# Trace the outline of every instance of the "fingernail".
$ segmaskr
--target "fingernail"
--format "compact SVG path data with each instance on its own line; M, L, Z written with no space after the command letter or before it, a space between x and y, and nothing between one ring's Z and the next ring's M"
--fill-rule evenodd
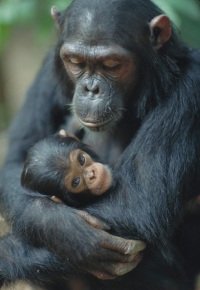
M143 256L140 252L139 254L136 255L134 259L134 261L140 262Z

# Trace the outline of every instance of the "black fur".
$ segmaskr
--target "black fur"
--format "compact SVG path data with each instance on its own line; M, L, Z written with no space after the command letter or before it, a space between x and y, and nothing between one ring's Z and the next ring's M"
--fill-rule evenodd
M186 233L182 236L182 229L186 229L187 214L185 210L189 201L199 194L200 134L200 77L200 53L188 48L180 42L173 29L171 39L156 52L151 45L157 40L152 39L149 23L154 17L163 13L148 0L130 0L102 1L76 0L63 14L60 23L62 32L57 47L50 52L28 93L27 98L12 128L10 136L10 147L6 161L1 173L0 185L1 195L1 207L6 219L11 222L14 236L0 240L0 253L4 254L0 262L1 283L23 279L30 280L35 283L40 283L49 289L58 289L54 283L62 283L63 270L66 278L71 273L85 275L88 269L102 270L113 261L112 254L101 246L104 239L103 233L90 227L80 217L75 209L53 203L48 199L22 188L20 184L20 178L27 151L33 144L64 127L70 132L71 112L65 107L72 103L72 97L75 90L73 82L69 79L59 55L59 47L70 36L68 41L81 40L89 35L95 36L95 43L99 44L105 35L108 43L116 43L129 51L136 60L137 66L137 85L123 88L125 96L123 117L118 119L118 125L105 133L95 133L95 138L86 130L82 140L87 143L97 140L92 143L94 150L110 163L115 164L115 176L116 184L111 192L93 205L84 209L106 222L112 227L112 233L127 238L144 240L148 246L144 259L136 269L118 280L103 282L91 277L88 281L93 289L175 290L192 289L190 281L199 269L191 269L189 279L185 270L188 263L188 252L194 254L194 250L191 246L178 247L187 241L186 236L197 244L200 236ZM87 11L91 12L95 20L92 31L84 30L85 26L78 21ZM39 263L43 273L35 278L35 270L38 266L34 258L41 252ZM15 236L22 238L21 251L15 243ZM195 224L195 219L190 218L189 223ZM29 264L26 264L27 252L29 256ZM45 273L49 280L45 282ZM9 243L13 243L12 250ZM55 275L50 274L55 271Z

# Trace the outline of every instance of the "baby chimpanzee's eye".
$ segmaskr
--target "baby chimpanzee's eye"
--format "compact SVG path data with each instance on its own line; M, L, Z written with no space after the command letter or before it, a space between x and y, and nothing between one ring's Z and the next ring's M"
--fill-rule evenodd
M73 179L72 184L71 184L73 188L78 187L80 183L80 177L75 177L77 178Z
M78 160L81 166L83 166L85 162L85 157L83 155L79 155L78 158Z

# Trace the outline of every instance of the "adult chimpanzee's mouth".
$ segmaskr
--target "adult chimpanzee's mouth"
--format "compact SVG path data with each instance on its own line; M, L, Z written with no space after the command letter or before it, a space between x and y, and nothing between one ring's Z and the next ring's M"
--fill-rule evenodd
M100 129L104 127L109 124L112 120L113 119L109 119L104 121L100 121L84 120L83 122L83 120L79 118L79 119L81 123L81 124L90 129L96 130L94 129Z

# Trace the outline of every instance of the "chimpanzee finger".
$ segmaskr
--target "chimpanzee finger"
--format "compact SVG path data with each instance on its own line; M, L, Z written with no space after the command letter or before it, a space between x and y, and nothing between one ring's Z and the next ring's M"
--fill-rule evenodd
M110 226L108 225L104 222L100 220L95 217L92 216L88 213L84 211L79 210L78 213L82 218L84 218L85 221L93 227L106 231L110 230Z
M140 262L142 258L142 252L138 252L134 254L128 255L130 254L122 254L118 252L107 249L104 249L102 248L98 250L98 261L102 264L107 263L118 264L135 262Z
M62 128L59 132L59 135L62 137L66 137L71 138L77 141L79 141L79 139L75 136L71 136L73 135L68 134L68 132L67 132L63 129Z
M55 202L61 204L59 203L64 203L62 200L55 196L51 196L51 198L50 199Z
M67 132L63 129L62 128L59 132L59 135L63 137L67 137Z
M127 240L123 238L114 236L107 234L106 237L107 237L103 242L103 247L107 249L112 249L110 250L116 251L123 254L135 254L139 252L144 250L146 248L146 244L142 241L136 240Z
M103 280L107 280L116 278L120 276L124 275L132 270L138 265L139 261L134 261L130 263L108 264L103 266L105 266L103 271L93 271L95 270L89 271L89 272L99 279Z
M97 278L103 280L111 280L116 278L118 277L104 272L96 271L89 271L89 273L93 275Z

